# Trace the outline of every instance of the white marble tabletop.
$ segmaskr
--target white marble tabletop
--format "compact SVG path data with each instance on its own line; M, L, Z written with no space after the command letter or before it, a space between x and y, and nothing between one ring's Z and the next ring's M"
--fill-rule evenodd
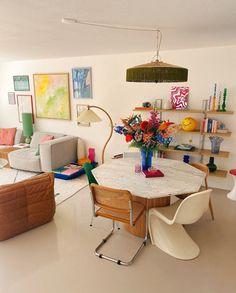
M187 164L180 161L168 159L158 158L153 160L153 167L154 167L160 170L164 173L164 177L147 178L141 173L135 173L135 165L141 162L136 158L125 158L123 159L117 159L111 160L100 166L99 166L91 171L99 184L102 185L113 188L129 190L134 195L147 198L156 198L181 194L197 192L202 184L205 177L205 173Z

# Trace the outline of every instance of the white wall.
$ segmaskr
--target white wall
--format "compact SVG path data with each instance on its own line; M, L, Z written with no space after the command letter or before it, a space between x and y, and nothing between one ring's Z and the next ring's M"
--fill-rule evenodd
M10 62L0 65L0 126L4 127L19 126L17 110L17 107L13 105L8 105L7 92L14 91L12 77L14 75L30 75L30 94L34 95L33 86L32 74L37 73L42 73L69 72L71 77L71 68L75 67L92 66L93 84L93 99L83 99L75 100L72 96L72 84L70 85L71 91L71 101L72 121L65 121L45 119L36 119L36 130L62 132L79 136L85 139L88 146L92 146L96 148L97 157L100 158L101 151L104 142L109 131L109 126L108 121L102 113L98 113L104 120L104 122L96 124L89 128L85 127L78 127L76 123L76 103L87 103L97 105L105 108L111 115L115 123L119 123L121 117L126 117L131 114L134 107L140 105L144 101L149 101L158 98L168 99L170 94L171 84L125 83L125 74L126 68L136 65L149 62L152 58L154 54L150 53L143 53L99 56L77 57L71 58L36 60L19 62ZM216 81L222 90L224 86L228 88L228 92L227 109L236 110L234 99L236 95L235 75L236 61L236 46L231 47L213 48L162 52L162 59L167 62L189 68L189 77L188 82L179 84L190 87L190 107L195 108L200 108L202 104L202 99L206 99L213 93L213 86ZM236 167L236 153L235 146L236 120L235 115L227 117L222 115L221 120L225 121L227 125L234 134L228 139L226 138L222 145L222 149L231 151L230 159L217 159L216 162L219 168L223 168L228 169ZM110 157L115 154L122 152L127 146L123 137L114 134L106 152L106 156ZM228 189L232 186L230 178L225 179L215 178L210 178L211 185ZM181 121L185 114L179 114L168 118ZM198 146L198 136L187 135L186 140L188 141L191 137ZM200 118L199 114L195 117Z

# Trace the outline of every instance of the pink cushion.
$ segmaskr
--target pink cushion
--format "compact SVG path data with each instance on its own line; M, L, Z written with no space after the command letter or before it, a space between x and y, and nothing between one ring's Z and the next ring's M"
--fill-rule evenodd
M49 141L54 139L54 136L50 135L46 135L48 134L44 135L40 138L40 143L45 143L43 142Z
M0 128L0 145L12 145L14 144L14 140L16 132L16 128Z

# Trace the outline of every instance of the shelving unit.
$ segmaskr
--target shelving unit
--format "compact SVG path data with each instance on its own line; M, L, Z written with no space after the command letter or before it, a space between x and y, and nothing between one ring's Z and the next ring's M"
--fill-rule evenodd
M204 156L209 157L214 156L212 157L228 158L230 153L227 151L221 151L217 154L215 154L211 153L211 150L205 149L204 148L204 144L205 136L213 136L230 137L232 133L231 132L223 133L215 132L217 133L211 133L201 132L200 129L197 129L193 131L187 131L181 130L181 132L186 133L190 133L199 134L201 137L201 148L197 148L196 147L194 151L189 151L175 150L174 147L170 147L164 150L164 152L167 152L179 154L186 154L196 156L201 156L201 160L202 162ZM209 111L202 109L186 109L182 110L170 109L155 109L158 111L161 113L165 112L176 113L191 113L202 114L204 119L211 115L230 115L234 114L234 111ZM216 170L216 171L209 174L211 176L222 177L222 178L227 176L227 170ZM149 112L153 110L154 110L154 108L150 107L149 108L141 107L136 107L132 110L138 112Z

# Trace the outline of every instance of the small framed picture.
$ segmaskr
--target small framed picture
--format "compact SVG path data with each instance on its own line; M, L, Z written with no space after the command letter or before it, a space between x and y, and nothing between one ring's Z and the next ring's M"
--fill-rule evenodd
M19 122L22 123L22 113L32 113L32 119L34 124L34 115L33 106L32 95L17 95L17 102L18 114Z
M73 92L73 96L75 99L82 98L92 99L92 71L91 67L85 67L81 68L73 68L72 71Z
M13 76L14 90L17 91L29 91L30 89L29 80L29 76L25 75L20 75L22 76Z
M80 104L78 104L76 105L77 109L77 119L81 113L85 110L88 109L88 105ZM90 125L90 123L82 123L77 121L77 125L80 126L84 126L89 127Z
M16 104L15 93L13 92L8 92L8 99L9 105L15 105Z

